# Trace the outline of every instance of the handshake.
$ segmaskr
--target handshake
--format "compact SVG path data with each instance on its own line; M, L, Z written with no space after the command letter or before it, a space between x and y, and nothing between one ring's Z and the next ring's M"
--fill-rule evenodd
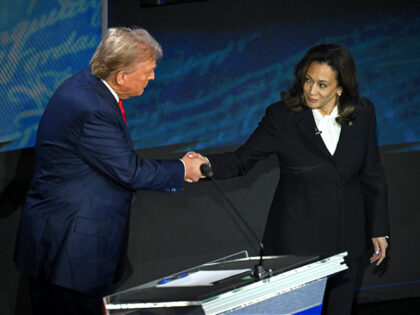
M188 152L183 156L182 160L185 166L185 181L189 183L196 182L197 182L202 178L204 177L202 173L201 174L200 166L203 164L209 164L209 163L208 159L204 157L200 154L195 152Z

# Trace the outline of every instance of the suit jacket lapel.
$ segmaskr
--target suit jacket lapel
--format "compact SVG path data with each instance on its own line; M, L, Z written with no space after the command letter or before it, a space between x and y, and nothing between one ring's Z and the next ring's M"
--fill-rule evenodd
M326 156L332 159L332 156L325 145L320 134L316 134L317 129L313 115L311 109L305 109L298 113L300 121L298 124L298 127L303 138L307 145L320 152Z
M132 140L128 129L125 123L124 123L122 115L118 103L115 98L109 90L103 83L102 81L92 74L89 68L84 70L86 79L93 85L95 89L107 105L109 105L112 109L116 111L120 118L120 124L125 135L129 141L130 147L134 151Z
M354 127L346 125L342 126L341 125L341 130L339 139L334 156L333 155L334 159L338 159L340 156L340 154L346 154L343 156L347 156L346 151L348 151L352 146L352 142L354 138L353 135Z

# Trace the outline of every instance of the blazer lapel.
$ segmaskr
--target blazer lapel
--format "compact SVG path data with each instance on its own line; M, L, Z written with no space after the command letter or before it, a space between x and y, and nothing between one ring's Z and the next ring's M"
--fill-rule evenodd
M346 125L342 126L341 127L340 136L337 145L335 153L333 157L336 159L340 157L340 154L344 153L352 147L352 142L354 138L353 135L354 127Z
M123 119L118 103L115 98L109 90L103 83L102 81L92 74L89 68L84 70L86 79L95 87L95 89L107 105L109 105L112 109L116 111L116 113L120 118L120 124L125 135L129 141L130 149L134 151L132 140L128 129L126 124L124 123Z
M312 148L330 158L332 158L332 156L325 145L320 134L317 134L317 130L314 118L311 109L305 109L298 113L300 116L300 122L298 123L298 127L300 131L302 137L305 143Z
M130 147L132 151L134 151L133 140L132 142L131 136L128 129L126 124L123 121L123 130L129 142Z
M122 114L118 104L114 97L112 96L113 98L114 106L118 112L118 114L120 118L120 124L125 135L129 141L130 147L133 152L134 150L133 143L131 137L126 123L124 122Z

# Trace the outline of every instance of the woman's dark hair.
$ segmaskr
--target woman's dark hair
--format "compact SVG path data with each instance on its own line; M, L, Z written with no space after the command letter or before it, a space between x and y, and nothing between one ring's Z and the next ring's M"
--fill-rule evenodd
M328 64L337 74L338 86L342 87L343 91L339 98L337 123L344 125L351 123L354 119L354 113L355 107L359 102L358 88L356 68L352 55L348 49L341 45L335 44L321 44L310 49L296 66L294 73L294 79L292 84L288 90L281 92L281 98L292 110L299 111L306 107L304 98L303 89L304 81L309 67L312 62L318 62L322 64Z

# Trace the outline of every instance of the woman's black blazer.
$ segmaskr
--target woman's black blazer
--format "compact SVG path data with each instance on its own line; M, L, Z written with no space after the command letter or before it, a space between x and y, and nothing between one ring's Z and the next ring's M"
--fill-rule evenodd
M356 107L355 118L351 125L342 126L338 144L334 155L330 154L317 130L311 109L307 108L298 112L292 111L282 102L276 103L268 107L259 125L244 145L234 152L208 155L215 177L221 179L245 174L257 162L272 154L277 154L280 167L280 176L266 224L263 241L270 254L319 255L337 253L346 250L352 256L362 256L368 238L389 235L386 182L378 151L376 135L376 122L373 104L363 99Z

